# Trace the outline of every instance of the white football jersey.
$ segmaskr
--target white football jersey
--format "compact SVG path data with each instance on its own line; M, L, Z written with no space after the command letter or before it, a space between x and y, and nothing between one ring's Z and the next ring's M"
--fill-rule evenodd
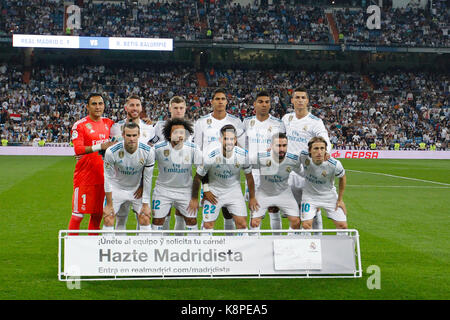
M307 201L313 204L318 205L328 204L332 205L336 203L338 197L334 183L335 177L340 178L345 175L345 171L340 161L331 157L328 161L323 161L320 165L316 165L309 156L308 152L302 151L299 158L303 168L303 173L305 180L305 184L303 190L303 196L302 200Z
M245 132L245 147L249 154L250 164L256 164L258 159L258 153L263 153L267 152L271 144L272 136L276 133L280 132L285 133L284 123L279 119L270 115L269 118L263 121L259 121L255 116L249 117L244 119L243 123Z
M150 143L154 145L155 144L166 140L165 139L163 132L163 128L166 123L166 121L164 120L159 120L154 126L155 133L153 139L150 140ZM186 140L192 143L193 135L190 135L189 132L186 131L187 135L188 135Z
M327 152L330 153L331 149L331 143L329 139L328 133L321 119L315 116L310 113L301 119L297 119L295 112L285 114L282 119L286 130L286 134L288 138L288 152L298 155L302 150L307 151L308 149L308 143L312 137L321 136L327 141Z
M134 193L140 185L142 177L144 174L143 193L142 199L144 203L150 203L150 194L152 183L153 168L155 161L155 152L153 148L145 144L140 142L136 151L132 155L125 150L123 142L120 142L106 149L104 160L104 184L105 192L119 192L127 195L134 200Z
M155 130L153 126L154 125L147 125L141 118L140 120L139 126L140 130L140 134L139 141L147 145L150 140L154 139L155 134ZM111 128L110 136L115 138L118 141L122 141L123 139L122 133L123 127L126 122L126 119L120 121L115 123Z
M231 157L227 158L223 156L222 149L221 147L213 150L203 158L203 165L198 166L197 173L201 176L208 174L209 181L208 183L212 192L217 196L221 194L224 194L236 188L241 188L240 179L240 174L241 168L247 174L251 173L252 169L248 161L247 151L239 147L235 146Z
M155 186L156 187L162 187L168 189L184 190L182 192L190 192L191 190L193 180L192 175L192 165L199 165L203 161L201 152L195 144L188 142L184 142L183 147L178 150L173 148L170 142L165 141L155 144L155 156L158 163L158 167L159 171Z
M236 129L237 137L239 146L245 147L244 135L244 129L242 121L238 118L232 115L227 113L226 117L222 120L218 120L212 116L212 113L211 113L200 118L195 122L194 129L194 135L193 142L198 146L200 150L204 151L208 150L212 150L219 146L220 142L219 140L220 136L220 129L224 126L228 124L232 124Z

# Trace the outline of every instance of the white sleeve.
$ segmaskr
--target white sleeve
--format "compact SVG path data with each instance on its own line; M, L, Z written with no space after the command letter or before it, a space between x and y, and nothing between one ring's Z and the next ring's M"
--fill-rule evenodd
M318 125L314 128L314 135L317 136L323 137L326 140L327 144L327 153L331 154L331 143L329 137L328 132L324 125L322 121L320 121Z
M112 192L111 180L115 177L114 159L111 151L109 147L105 152L104 161L104 188L105 192Z
M246 145L246 138L245 129L243 124L241 120L238 119L236 122L236 127L237 141L237 145L242 148L245 149Z
M201 119L199 119L195 122L194 129L194 133L193 140L192 142L196 144L200 150L203 150L203 132L201 129Z
M143 174L143 189L142 202L145 203L150 204L150 197L152 185L153 172L154 168L155 160L155 152L153 147L151 147L150 151L145 164Z
M120 140L122 138L122 134L120 130L120 125L117 123L115 123L111 128L110 132L110 136L111 138L115 138L116 140Z
M345 174L345 170L342 165L340 161L336 160L337 164L336 162L335 176L339 178L342 178Z

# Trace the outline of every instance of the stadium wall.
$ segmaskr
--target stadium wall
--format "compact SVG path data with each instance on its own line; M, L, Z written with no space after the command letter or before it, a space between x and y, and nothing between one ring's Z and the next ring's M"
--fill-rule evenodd
M359 150L344 149L340 150L333 150L331 155L335 158L356 159L450 159L450 151L430 151L408 150L403 151L385 150ZM47 156L74 156L74 152L72 147L22 147L8 146L6 147L0 147L0 155L14 155Z

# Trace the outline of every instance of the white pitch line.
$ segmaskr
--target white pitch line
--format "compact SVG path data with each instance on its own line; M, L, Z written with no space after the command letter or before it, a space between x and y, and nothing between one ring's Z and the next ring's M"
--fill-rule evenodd
M359 173L363 173L377 175L385 176L390 177L403 179L408 180L423 182L441 185L448 186L450 186L450 184L446 183L439 182L427 180L420 179L407 177L393 175L382 173L372 172L353 170L347 169L346 171L354 172Z
M404 185L406 186L397 185L393 186L377 185L345 185L348 187L361 187L365 188L365 187L384 188L412 188L439 189L450 189L450 186L410 186Z

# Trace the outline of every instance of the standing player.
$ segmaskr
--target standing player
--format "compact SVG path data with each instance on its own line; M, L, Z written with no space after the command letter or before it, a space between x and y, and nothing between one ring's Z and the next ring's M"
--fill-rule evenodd
M303 190L303 194L301 207L302 209L301 213L302 227L305 229L311 229L314 216L318 213L316 209L322 208L326 211L328 218L332 219L337 229L347 229L347 212L343 198L346 182L346 178L345 171L340 161L332 158L325 160L327 141L321 137L313 137L308 144L308 152L302 151L300 155L300 160L304 170L305 184ZM335 177L339 178L339 190L337 194L334 184Z
M269 113L271 105L270 94L264 90L258 93L254 102L254 107L256 115L245 119L243 123L245 131L245 145L246 149L249 153L250 164L258 164L258 154L267 152L271 145L271 139L274 134L278 132L285 132L284 126L283 122L279 119L270 115ZM282 227L281 219L279 211L276 207L269 208L270 226L271 229L281 229ZM259 170L253 168L252 173L255 183L255 189L258 189L260 181L259 174Z
M210 190L210 197L205 197L203 207L203 229L213 229L221 208L227 207L235 222L237 231L247 230L247 209L240 182L240 171L244 171L249 189L249 206L251 211L256 211L259 207L255 197L254 181L251 172L251 167L248 163L248 156L246 151L236 145L237 141L236 129L231 125L226 125L220 129L221 136L220 141L221 145L217 148L213 149L204 159L204 165L198 166L192 189L192 198L189 207L189 212L195 212L198 208L198 191L202 177L208 175Z
M104 184L106 199L106 205L103 210L104 214L103 230L113 230L114 220L117 213L124 208L128 211L131 206L135 213L139 215L138 219L141 224L148 224L151 216L150 201L150 195L152 184L153 169L155 160L155 152L153 148L139 141L140 133L139 125L134 122L128 122L123 125L122 133L123 141L107 149L105 153L104 166ZM136 199L134 193L141 183L143 178L143 197Z
M251 225L251 230L259 230L261 225L261 221L264 217L267 210L272 206L279 208L287 215L290 223L290 229L300 229L300 222L298 205L293 195L288 183L290 172L294 171L301 174L301 166L298 155L287 153L288 145L288 139L284 133L276 133L271 139L271 152L258 152L258 163L254 166L260 170L260 184L256 191L256 199L260 207L258 211L252 212Z
M240 119L226 112L228 101L227 102L226 92L222 89L218 89L213 92L211 104L213 108L213 112L198 119L195 124L194 131L194 138L193 142L202 150L204 156L206 155L212 150L220 146L220 131L223 126L230 124L235 127L237 137L238 145L244 148L245 142L244 127ZM233 218L229 213L225 207L222 211L224 216L224 230L233 230L235 227ZM209 186L206 178L202 181L203 197L208 199L211 195L209 191Z
M282 119L284 124L289 142L288 147L288 152L294 154L299 154L301 150L305 151L308 149L307 144L312 137L322 136L327 142L328 147L326 157L329 157L331 149L331 144L329 140L328 133L324 125L322 120L311 114L309 108L309 96L307 90L304 88L296 88L293 92L291 102L294 108L294 112L286 114ZM292 171L289 181L293 194L300 208L302 199L302 189L304 185L304 178ZM321 214L317 214L313 226L314 229L322 229L322 218Z
M155 154L158 165L159 172L152 195L152 206L153 216L151 229L156 230L162 230L165 219L169 210L173 205L183 215L186 225L186 230L198 230L197 219L197 212L191 213L187 211L191 199L192 179L192 165L199 165L202 161L202 155L199 149L193 144L189 142L185 142L187 136L186 131L192 135L193 131L191 123L186 120L179 118L176 118L166 121L163 129L164 139L165 141L155 144Z
M90 214L88 230L99 230L102 218L104 195L104 177L103 160L99 152L114 144L114 142L109 141L111 127L114 123L112 120L102 117L105 107L102 95L97 93L93 93L88 96L86 108L88 112L88 115L75 123L72 128L71 139L74 146L74 151L77 158L73 179L74 187L72 202L72 215L69 224L69 230L79 230L81 222L85 214Z
M131 95L126 100L124 107L126 114L126 118L114 124L111 129L111 137L115 138L118 142L123 139L122 133L125 124L131 122L136 123L139 127L140 134L139 137L139 143L148 144L150 140L154 138L155 134L155 130L152 125L150 125L140 118L142 111L142 103L140 97L136 95ZM116 230L125 230L130 207L125 204L116 213ZM135 189L135 198L138 199L142 197L143 184L142 183ZM138 216L136 212L136 220L139 221ZM137 229L139 229L139 222L137 224Z
M169 102L169 110L171 119L177 118L184 119L186 111L186 102L184 98L180 96L173 96ZM159 142L165 141L163 130L166 121L162 120L163 121L158 121L155 125L155 134L154 138L150 141L153 145ZM185 220L183 215L181 215L180 211L176 208L175 215L175 230L185 230ZM170 230L170 217L171 210L170 208L165 219L163 230ZM190 137L186 137L186 141L192 140L192 135L188 136Z

